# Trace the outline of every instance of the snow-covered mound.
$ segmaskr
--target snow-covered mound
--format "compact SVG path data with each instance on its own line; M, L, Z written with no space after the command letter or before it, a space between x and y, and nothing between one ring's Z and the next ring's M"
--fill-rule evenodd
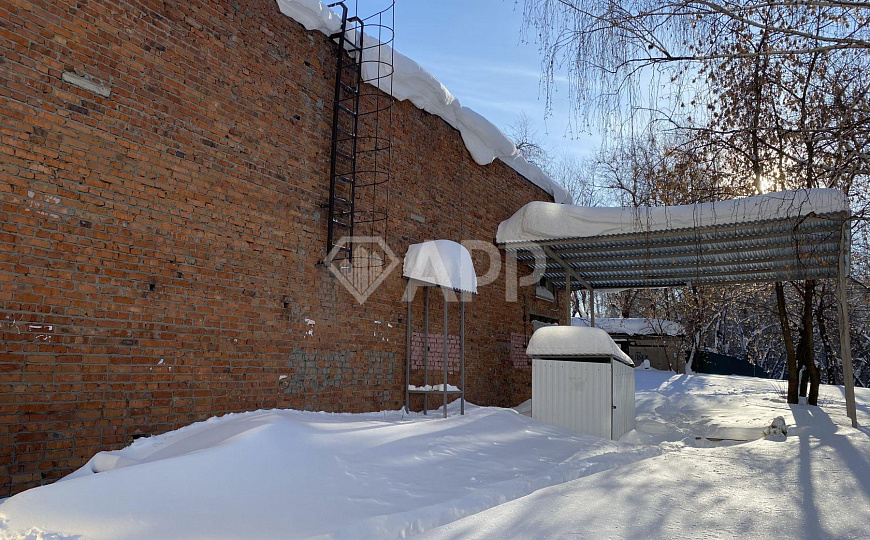
M461 417L456 403L449 419L443 420L437 412L427 416L394 412L362 414L334 414L276 410L227 415L136 442L121 451L99 453L77 472L58 483L21 493L0 505L0 538L26 538L31 529L53 533L54 540L87 540L289 539L325 535L341 538L393 538L429 529L549 486L659 453L655 448L625 448L606 440L576 435L535 421L509 409L469 407Z
M540 423L514 410L468 406L466 416L387 413L333 414L275 410L228 415L136 442L123 450L99 453L77 472L62 481L16 495L0 505L0 538L68 540L187 539L396 538L422 533L433 538L866 538L870 514L870 439L867 428L852 429L846 417L842 387L822 386L819 408L784 403L784 382L712 375L681 375L653 370L637 370L637 429L618 442L577 435ZM859 424L870 424L870 389L856 389ZM782 417L788 437L764 438L764 431L775 417ZM527 402L517 409L525 413L533 405Z
M539 167L526 161L519 153L513 142L494 125L476 112L464 106L432 75L417 63L386 45L378 47L365 47L363 58L363 78L400 101L407 100L419 108L440 117L460 132L462 139L475 162L485 166L498 158L521 175L554 197L555 203L571 203L571 197L563 187L552 180ZM318 0L276 0L281 12L297 21L308 30L315 30L330 36L340 32L342 18ZM378 63L390 58L392 53L393 75L383 77L383 68L378 72ZM378 43L373 37L366 35L364 43Z
M505 243L548 239L577 238L624 234L631 234L768 221L816 214L822 215L849 211L848 197L840 190L823 188L785 191L732 200L680 206L646 207L586 207L540 202L528 203L498 226L497 243Z
M870 439L867 428L852 429L845 415L842 387L822 386L821 408L786 404L780 394L783 382L748 378L699 375L686 376L652 370L636 373L638 384L638 431L642 439L670 450L661 455L539 491L531 495L454 522L423 535L426 539L491 538L634 538L655 539L734 538L772 539L793 538L867 539L870 522ZM773 411L781 415L788 426L788 438L775 440L760 439ZM722 447L727 441L715 443L698 435L738 435L737 425L756 441ZM870 423L870 389L857 389L860 425ZM684 436L684 442L667 442Z

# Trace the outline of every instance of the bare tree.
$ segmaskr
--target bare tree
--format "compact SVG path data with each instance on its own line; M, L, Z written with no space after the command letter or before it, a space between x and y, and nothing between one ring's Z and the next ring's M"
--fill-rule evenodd
M551 160L549 152L545 150L538 133L527 114L523 110L520 114L507 129L507 135L514 143L521 156L527 161L536 165L544 169Z
M637 206L689 203L798 187L837 187L849 195L857 218L866 215L870 170L870 54L870 3L804 0L777 2L766 0L526 0L524 12L528 31L533 28L545 55L543 84L549 100L553 96L556 69L569 70L569 96L576 107L578 121L594 122L610 136L610 154L603 161L610 185L622 192L622 203ZM820 307L817 282L794 283L794 294L782 284L775 286L776 308L785 345L789 379L789 401L796 402L799 391L815 404L820 376L816 364L816 321L826 313ZM695 304L696 342L703 339L698 329L705 331L702 312ZM804 369L806 385L798 386L797 369ZM701 299L697 290L690 298Z

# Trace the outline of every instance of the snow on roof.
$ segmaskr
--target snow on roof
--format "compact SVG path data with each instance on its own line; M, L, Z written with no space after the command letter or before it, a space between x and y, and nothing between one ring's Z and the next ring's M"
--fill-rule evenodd
M455 242L447 240L435 240L409 246L404 262L403 275L408 278L429 284L441 286L451 289L466 292L477 293L477 279L469 251L461 245Z
M656 335L679 336L685 335L685 328L679 323L663 319L649 318L601 318L595 317L595 327L604 330L609 334L644 335ZM582 317L574 317L572 321L572 326L589 327L589 319Z
M814 213L819 215L848 211L849 205L845 194L837 189L798 189L724 201L677 206L651 207L619 207L615 208L574 206L540 202L528 203L498 227L497 243L523 242L552 239L577 238L695 228L767 221L804 216Z
M408 100L419 108L440 117L460 132L463 141L476 163L483 165L489 164L495 159L499 159L527 179L554 197L555 203L571 203L571 197L564 188L552 180L538 167L522 158L514 144L496 126L474 111L462 105L435 77L414 61L385 45L374 47L367 46L363 54L363 78L383 91L389 93L399 101ZM281 12L297 21L307 29L320 31L328 36L340 31L341 17L317 0L276 0ZM383 76L383 63L378 73L379 60L390 58L392 52L393 76ZM378 43L374 37L365 35L365 43Z
M633 362L629 356L623 352L607 333L603 329L575 326L545 326L536 330L530 339L526 351L527 355L534 358L547 357L577 357L608 356L633 366Z

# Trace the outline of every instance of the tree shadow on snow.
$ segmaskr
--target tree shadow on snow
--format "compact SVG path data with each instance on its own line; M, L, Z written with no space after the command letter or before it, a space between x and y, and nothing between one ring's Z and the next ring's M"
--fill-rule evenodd
M817 497L812 475L812 465L810 452L812 444L828 447L834 451L848 468L851 475L864 493L865 497L870 498L870 462L867 455L856 448L848 436L841 434L837 434L838 426L823 409L812 406L791 404L790 408L796 423L797 436L800 442L799 465L799 484L804 488L803 501L805 530L809 533L808 537L819 538L826 536L819 526L819 513L815 502ZM836 479L826 478L829 488Z

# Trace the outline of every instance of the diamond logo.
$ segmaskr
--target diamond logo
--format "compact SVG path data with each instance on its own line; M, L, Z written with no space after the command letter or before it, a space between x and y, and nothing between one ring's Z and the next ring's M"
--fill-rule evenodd
M345 236L340 239L329 253L325 261L330 271L361 306L377 289L395 268L399 264L399 260L382 238L378 236ZM348 253L353 255L347 258Z

